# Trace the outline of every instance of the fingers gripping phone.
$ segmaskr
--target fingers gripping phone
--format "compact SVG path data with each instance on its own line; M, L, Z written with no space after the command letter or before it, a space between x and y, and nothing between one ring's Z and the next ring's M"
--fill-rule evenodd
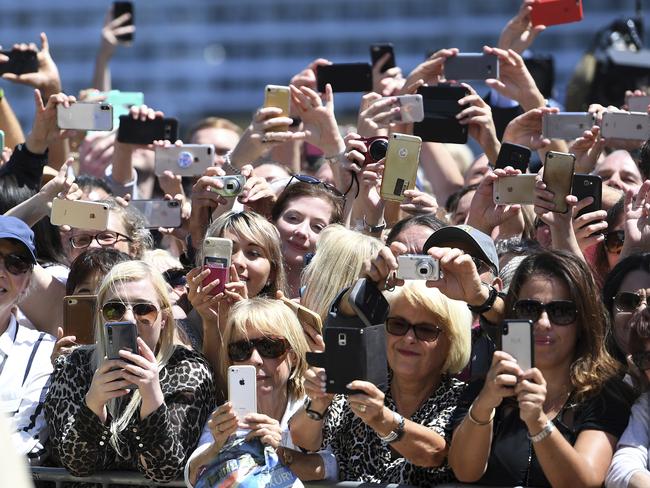
M181 226L181 203L176 200L131 200L128 204L141 212L145 219L147 228L176 228Z
M117 1L113 3L113 19L115 19L126 13L130 13L131 17L127 23L123 24L123 27L134 25L134 9L133 2L129 1ZM119 41L123 43L128 44L132 43L134 38L134 33L133 32L129 33L125 33L117 35L116 37Z
M529 320L506 320L503 325L501 337L501 350L513 356L522 370L527 370L534 367L534 345L533 322Z
M483 80L491 78L498 78L499 74L499 63L496 55L483 53L460 53L455 56L449 58L445 60L444 68L445 78L448 80Z
M57 105L57 124L60 129L66 129L96 131L111 131L113 128L113 109L111 105L105 103L87 102L76 102L67 107L61 105Z
M536 0L532 5L532 10L530 15L531 21L533 26L542 25L555 25L574 22L582 20L583 16L582 0Z
M109 209L108 205L103 203L53 198L50 220L53 225L68 225L75 228L94 230L106 230L108 226Z
M536 175L532 174L525 174L523 175L511 175L499 177L494 184L493 189L493 202L498 205L519 204L533 204L534 200L534 195Z
M387 61L385 62L380 71L383 73L389 69L394 68L396 64L393 46L390 42L385 44L374 44L370 46L370 51L372 66L374 67L385 54L390 54Z
M232 366L228 368L228 399L240 420L250 413L257 413L257 408L256 367L251 365L240 365L236 366Z
M0 63L0 74L11 73L18 75L38 72L38 64L37 53L32 50L28 50L24 51L16 49L10 50L2 50L0 53L8 57L8 61L4 63Z
M414 94L416 95L405 95L397 96L396 106L400 107L400 111L393 121L401 123L420 122L424 119L424 108L422 95Z
M63 298L63 328L65 336L75 336L78 344L94 344L94 322L96 303L96 295L70 295Z
M413 189L415 185L422 141L420 137L397 133L390 135L380 193L381 197L386 200L396 201L400 202L404 200L404 190Z
M518 169L524 173L527 171L531 155L531 150L527 147L521 145L504 142L501 147L495 163L495 168L503 169L508 166L512 166L514 169Z
M219 284L211 290L210 295L216 295L223 292L228 281L231 259L233 242L229 239L214 237L205 237L203 244L203 259L204 269L209 269L210 273L203 281L202 286L206 286L216 279L219 279Z
M208 168L214 164L215 147L211 144L186 144L181 146L155 147L155 166L154 171L157 176L161 176L166 171L170 171L177 176L185 176L189 177L202 176Z
M573 179L574 167L576 157L573 154L550 151L546 154L544 165L543 180L549 191L553 192L554 196L553 202L555 205L553 212L566 213L568 209L566 198L571 192Z
M602 179L600 176L587 174L573 174L572 194L580 201L588 197L593 197L594 201L586 207L581 210L577 213L576 217L602 209Z
M290 90L288 86L268 85L265 88L265 94L264 107L271 107L280 108L283 112L277 116L280 117L290 117ZM289 131L289 126L280 126L269 129L273 131Z
M117 141L121 143L143 145L151 144L156 140L163 140L176 141L178 138L178 120L174 118L162 118L148 119L144 121L134 119L129 115L120 116L120 123L117 136Z
M105 330L105 348L107 359L112 360L124 360L119 354L119 350L124 350L139 354L137 342L138 333L136 324L132 322L109 322L104 324ZM136 385L130 384L124 389L136 389Z

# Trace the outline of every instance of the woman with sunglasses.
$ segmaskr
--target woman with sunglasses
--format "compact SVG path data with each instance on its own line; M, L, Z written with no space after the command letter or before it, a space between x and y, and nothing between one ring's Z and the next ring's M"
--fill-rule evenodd
M46 403L45 410L55 455L66 469L78 476L87 476L99 471L118 469L136 469L150 479L160 482L174 481L181 473L188 453L197 442L203 425L214 406L215 393L211 370L200 355L182 346L175 346L173 342L175 326L165 282L160 273L142 261L131 261L117 264L102 281L97 293L97 312L95 322L96 345L79 347L68 356L61 356L57 361ZM120 359L107 359L107 338L105 322L131 321L137 327L137 351L119 350Z
M561 251L544 251L527 257L519 266L510 285L506 301L507 318L531 321L534 344L534 367L523 371L514 357L502 351L496 351L486 378L471 384L456 410L453 436L449 453L449 462L459 481L494 486L602 486L617 440L625 428L630 405L625 389L617 374L617 364L605 349L606 316L602 303L594 292L595 284L592 275L582 260L573 254Z

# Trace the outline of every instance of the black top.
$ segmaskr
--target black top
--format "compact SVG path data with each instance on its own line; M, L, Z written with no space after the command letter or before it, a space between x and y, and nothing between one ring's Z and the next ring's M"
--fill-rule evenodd
M551 487L537 459L531 442L527 436L527 427L520 417L516 402L506 398L496 410L493 426L493 438L486 472L476 483L480 485L501 486L518 486ZM631 405L623 384L617 379L611 381L597 394L578 404L574 402L572 395L557 416L553 419L553 423L570 444L574 445L579 434L585 430L594 430L603 431L617 438L621 435L627 426ZM470 406L482 388L484 381L480 380L470 384L461 398L451 423L452 430L458 426L468 412Z
M26 185L33 190L39 190L44 167L47 163L48 151L43 154L39 154L31 153L24 143L16 146L8 162L4 165L0 167L0 180L9 177L14 178L16 183L20 186Z

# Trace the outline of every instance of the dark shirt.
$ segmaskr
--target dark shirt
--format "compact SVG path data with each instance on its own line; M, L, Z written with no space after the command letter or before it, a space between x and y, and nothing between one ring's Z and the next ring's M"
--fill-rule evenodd
M14 178L18 186L27 186L33 190L38 190L41 185L41 180L44 166L47 164L47 152L44 154L35 154L30 152L24 143L16 146L8 162L4 165L0 167L0 179L9 178Z

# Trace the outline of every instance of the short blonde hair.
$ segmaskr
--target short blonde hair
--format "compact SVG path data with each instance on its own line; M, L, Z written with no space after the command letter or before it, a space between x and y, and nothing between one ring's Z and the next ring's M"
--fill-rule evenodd
M443 373L455 374L461 371L469 362L471 350L471 337L472 315L464 302L450 299L443 294L436 288L427 288L423 281L406 281L405 286L397 287L393 292L385 292L386 297L390 304L402 299L415 308L423 309L431 315L433 323L441 327L448 338L450 346L448 355L443 366Z
M304 394L303 378L308 366L306 355L309 349L302 327L293 311L279 300L258 297L240 301L231 308L229 316L223 335L223 353L220 358L220 369L221 383L226 385L227 370L231 363L227 353L228 344L237 340L248 339L249 330L255 330L269 337L283 337L288 341L295 360L287 386L289 398L293 400L301 398Z
M154 249L150 250L146 250L143 255L142 260L150 265L154 268L162 273L171 269L183 269L183 266L179 259L172 255L168 250L162 249Z

